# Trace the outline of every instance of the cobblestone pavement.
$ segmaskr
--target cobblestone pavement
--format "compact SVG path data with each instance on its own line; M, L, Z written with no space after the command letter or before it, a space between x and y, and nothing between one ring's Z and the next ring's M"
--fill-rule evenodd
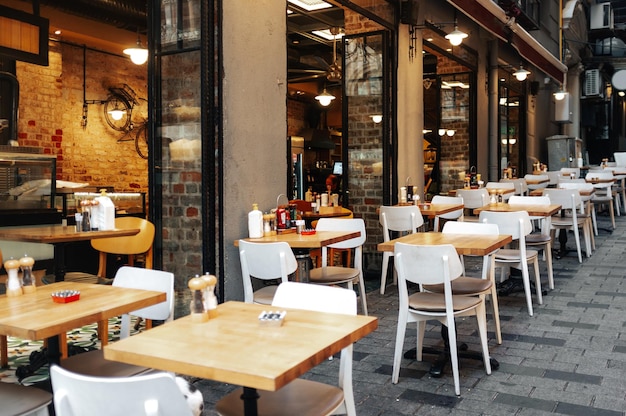
M490 355L499 362L499 368L486 376L482 362L465 359L460 360L461 397L455 397L451 370L447 368L441 378L430 377L429 368L434 356L425 354L423 362L403 358L399 384L391 384L391 375L397 316L398 299L396 286L389 286L384 296L374 289L367 294L370 314L379 317L379 326L376 331L354 345L354 389L358 415L546 415L551 414L597 416L626 415L626 286L624 282L626 251L626 216L616 217L617 229L611 233L608 217L600 216L595 252L580 265L574 252L554 261L555 289L548 291L544 263L540 262L545 294L541 306L533 296L534 316L528 315L523 292L499 297L503 342L500 346L495 341L492 320L488 317ZM206 415L214 415L215 402L235 387L206 380L198 380L194 383L204 393ZM475 320L468 318L457 324L459 340L466 343L471 350L478 350L478 338ZM313 369L304 377L331 383L336 383L338 360L331 360ZM434 324L427 327L425 343L432 346L441 346L440 325ZM416 342L414 326L409 326L405 342L405 351ZM479 263L468 262L469 274L479 274ZM571 233L568 248L574 247Z

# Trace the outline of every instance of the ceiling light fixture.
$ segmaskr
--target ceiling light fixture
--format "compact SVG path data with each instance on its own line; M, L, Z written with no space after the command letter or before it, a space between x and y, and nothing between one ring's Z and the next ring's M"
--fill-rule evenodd
M384 117L380 114L375 114L370 116L373 122L377 124L381 122L383 118Z
M453 32L450 33L444 36L453 46L458 46L462 43L463 39L467 38L468 34L459 30L458 27L456 19L455 19Z
M330 105L331 103L336 97L326 91L326 88L324 88L323 92L315 97L315 99L319 101L320 105L321 105L325 107Z
M137 42L137 46L133 48L128 48L123 51L123 53L129 55L132 62L137 65L142 65L147 61L148 57L148 50L142 47L141 42L139 35L138 34Z
M307 11L311 11L323 9L332 7L332 5L321 0L288 0L288 2Z
M523 64L520 64L520 68L513 73L513 74L517 80L521 82L526 80L528 76L530 73L531 72L523 68Z

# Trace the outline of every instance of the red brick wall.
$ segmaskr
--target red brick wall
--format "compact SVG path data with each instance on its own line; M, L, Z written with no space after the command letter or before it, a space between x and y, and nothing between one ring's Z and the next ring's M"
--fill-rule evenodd
M81 126L83 111L83 80L86 79L86 100L105 100L108 95L108 87L126 83L137 93L138 97L147 98L147 70L145 65L139 66L132 64L128 58L112 55L90 50L86 51L86 78L83 75L83 48L50 42L49 67L17 62L16 71L20 87L18 127L18 140L20 145L44 148L44 153L57 156L57 179L88 183L95 186L113 186L117 192L147 192L147 162L137 154L132 141L117 142L123 134L110 128L103 117L103 106L99 104L88 105L87 126ZM147 101L141 100L135 111L138 121L147 115Z

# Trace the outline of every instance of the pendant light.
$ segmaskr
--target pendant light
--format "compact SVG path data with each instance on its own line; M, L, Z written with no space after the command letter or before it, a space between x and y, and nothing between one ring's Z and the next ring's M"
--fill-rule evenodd
M450 33L444 36L453 46L458 46L462 43L463 39L467 38L468 36L469 35L464 32L463 32L458 29L457 20L455 19L453 32Z
M137 42L137 46L133 48L128 48L123 51L123 53L129 55L132 62L137 65L141 65L145 63L148 58L148 50L142 47L140 38L138 33Z
M323 92L315 97L315 99L319 101L320 105L321 105L325 107L330 105L331 103L336 97L326 91L326 88L324 88Z
M523 64L520 64L520 68L513 73L513 74L517 80L521 82L526 80L528 76L530 73L531 72L523 68Z

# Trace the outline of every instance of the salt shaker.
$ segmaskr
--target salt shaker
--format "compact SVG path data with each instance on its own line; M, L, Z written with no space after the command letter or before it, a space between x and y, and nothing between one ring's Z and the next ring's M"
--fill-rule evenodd
M8 276L6 287L6 293L7 297L13 297L22 295L22 288L18 277L19 261L12 258L4 262L4 266L7 272Z

